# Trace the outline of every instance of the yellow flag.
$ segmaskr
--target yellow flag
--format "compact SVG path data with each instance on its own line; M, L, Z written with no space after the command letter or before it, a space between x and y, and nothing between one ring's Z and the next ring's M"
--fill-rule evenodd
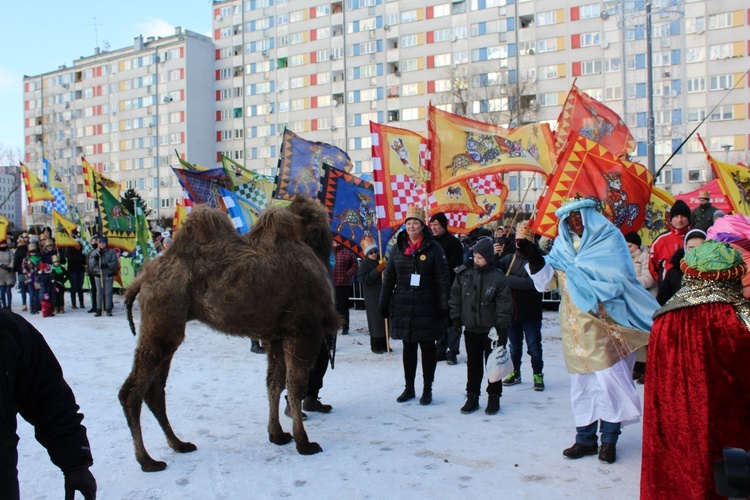
M28 202L32 203L40 201L53 201L56 199L49 189L49 186L45 183L21 162L20 167L26 191Z
M58 247L72 247L79 248L82 246L77 242L76 242L73 236L73 232L77 229L77 223L70 220L61 215L58 211L53 209L53 221L55 229L55 240Z
M650 246L655 238L668 229L668 224L667 224L669 212L675 202L675 198L668 192L653 185L649 202L645 205L646 216L643 224L641 228L638 232L644 246Z
M750 168L740 165L735 165L718 161L710 155L701 137L697 136L703 147L709 162L717 178L721 190L726 197L731 207L733 214L742 214L746 216L750 216Z
M103 187L108 189L115 198L120 199L121 184L106 177L101 174L87 161L82 156L82 166L86 193L87 197L96 199L96 190Z
M4 241L6 239L7 235L7 230L9 226L9 221L6 217L2 216L0 216L0 241Z

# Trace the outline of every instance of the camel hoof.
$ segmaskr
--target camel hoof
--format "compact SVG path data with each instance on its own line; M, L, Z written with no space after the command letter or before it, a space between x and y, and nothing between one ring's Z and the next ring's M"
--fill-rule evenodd
M173 450L179 453L187 453L192 452L197 450L197 446L190 442L186 442L178 441L176 444L171 446Z
M306 444L297 444L297 451L302 455L312 455L323 451L321 446L315 442L310 442Z
M292 435L286 432L279 434L269 434L269 441L277 445L283 445L287 444L293 440Z
M150 459L152 460L142 462L141 465L142 471L147 472L157 472L165 470L167 466L167 463L162 461L157 461Z

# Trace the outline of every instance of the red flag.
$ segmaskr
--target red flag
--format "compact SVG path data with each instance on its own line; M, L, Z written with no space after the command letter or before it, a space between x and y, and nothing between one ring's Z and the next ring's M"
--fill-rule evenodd
M618 114L602 103L582 92L573 84L558 119L555 136L558 150L562 150L571 133L575 132L603 146L617 157L623 157L635 148L635 140L627 127Z
M647 168L642 165L624 160L616 157L602 146L573 131L568 139L566 149L561 152L558 158L558 165L553 174L548 180L545 192L537 204L537 214L530 228L536 233L552 238L556 236L558 220L554 212L565 202L572 198L593 198L599 203L598 210L623 232L638 231L644 223L646 212L646 205L650 200L653 182L653 178Z

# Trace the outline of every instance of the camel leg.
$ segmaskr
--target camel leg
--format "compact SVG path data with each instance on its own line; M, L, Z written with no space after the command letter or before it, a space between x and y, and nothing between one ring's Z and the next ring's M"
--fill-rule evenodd
M283 445L289 443L292 439L292 435L288 433L284 432L280 424L279 415L280 396L285 384L286 374L286 369L282 343L281 341L276 340L269 343L264 343L268 351L267 360L267 390L269 402L269 415L268 430L270 442L279 445Z
M154 460L146 451L143 439L140 418L144 396L154 378L155 360L145 361L146 356L138 349L132 370L119 392L119 399L123 408L132 436L137 460L144 472L151 472L164 470L168 465L164 462Z
M144 400L154 415L161 427L167 439L169 446L174 450L180 453L185 453L197 450L196 446L189 442L183 442L175 435L168 418L166 410L165 393L165 387L171 364L174 352L162 361L157 370L156 375L152 381L144 397Z
M318 443L310 442L304 427L302 417L302 399L306 396L309 374L312 367L320 350L320 343L311 339L316 338L315 333L309 332L308 336L303 333L298 337L285 340L284 350L287 367L286 382L288 398L293 421L293 434L297 450L301 455L310 455L323 451Z

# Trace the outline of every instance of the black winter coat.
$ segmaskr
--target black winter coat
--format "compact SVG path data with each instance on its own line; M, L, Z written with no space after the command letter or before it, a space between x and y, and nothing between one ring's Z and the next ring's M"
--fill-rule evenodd
M23 261L28 253L28 245L20 245L15 249L14 258L14 263L13 268L14 272L24 274L23 265Z
M64 251L63 257L66 259L68 272L84 272L87 264L87 256L83 252L81 248L67 247Z
M93 461L85 428L81 423L83 416L79 411L73 392L64 380L61 367L42 335L20 316L7 311L0 311L0 491L3 498L18 498L17 465L17 445L18 441L16 416L19 412L22 417L34 426L36 439L46 448L53 463L64 472L72 468L91 465Z
M517 252L500 259L497 267L507 277L511 291L514 309L513 320L520 321L537 321L542 319L542 302L543 294L537 291L532 280L525 268L527 261L524 256Z
M469 267L463 266L458 269L456 279L452 286L450 300L450 316L454 325L463 325L467 332L485 333L495 326L502 345L507 342L507 332L513 310L510 298L510 289L505 276L490 263L480 268L475 266Z
M385 323L378 305L379 298L382 286L382 274L377 269L379 261L366 257L360 264L357 273L357 278L361 284L363 292L366 313L370 335L373 338L386 338Z
M434 240L442 247L445 254L449 269L451 284L455 278L456 269L463 264L463 246L458 238L446 231L440 236L433 236Z
M450 275L446 258L441 246L435 242L428 228L423 227L423 241L415 256L405 254L408 244L408 236L405 230L399 233L396 244L385 270L379 303L381 308L390 307L390 338L412 342L441 339L445 334L447 323L448 302L450 290ZM419 287L411 287L411 277L415 273L420 275ZM445 311L445 318L440 312Z

